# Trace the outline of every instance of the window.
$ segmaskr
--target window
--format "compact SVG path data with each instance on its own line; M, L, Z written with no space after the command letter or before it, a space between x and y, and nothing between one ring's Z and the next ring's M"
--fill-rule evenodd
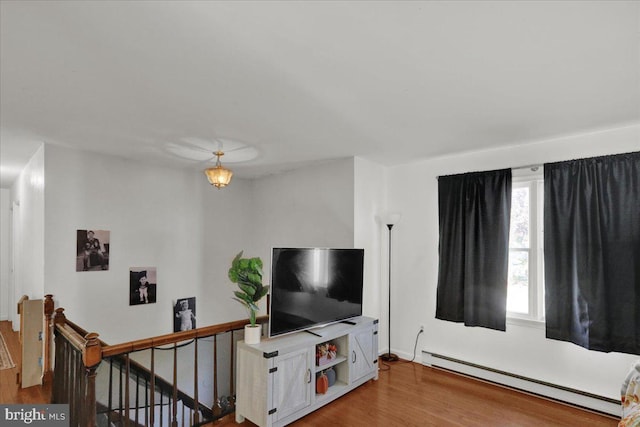
M543 174L542 167L513 170L510 234L509 239L509 254L507 316L511 318L524 319L536 321L543 321L544 314L543 257L543 237L542 233L543 217Z

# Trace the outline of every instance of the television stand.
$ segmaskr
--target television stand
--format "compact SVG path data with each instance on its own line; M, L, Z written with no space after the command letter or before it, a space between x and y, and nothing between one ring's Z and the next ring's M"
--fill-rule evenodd
M305 330L304 332L311 334L318 337L322 337L322 335L318 333L314 332L313 332L310 330Z
M324 327L312 335L301 332L278 337L263 339L259 344L249 345L240 340L237 345L236 422L242 423L246 418L261 427L280 427L289 424L329 403L370 380L378 378L378 319L359 317L348 324L338 323ZM330 367L335 372L336 382L323 394L316 392L316 379ZM316 360L316 346L329 342L337 346L337 354L330 360Z
M344 320L339 323L342 323L350 325L356 325L357 323L353 321L349 320Z

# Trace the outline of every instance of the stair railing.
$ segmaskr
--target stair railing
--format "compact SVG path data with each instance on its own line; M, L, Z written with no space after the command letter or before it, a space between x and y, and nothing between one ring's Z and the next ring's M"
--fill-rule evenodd
M70 426L112 425L117 426L198 426L221 418L235 411L235 358L234 354L235 342L242 337L242 331L248 319L215 325L113 345L109 345L99 340L97 333L89 333L64 317L64 308L57 308L51 325L55 335L55 366L53 370L52 403L68 403L70 407ZM193 370L192 389L180 388L178 383L185 382L179 372L186 370L184 365ZM202 377L212 374L211 389L203 390L200 384ZM199 360L199 347L212 353L208 360ZM179 351L193 352L190 360L179 356ZM265 324L268 318L264 316L257 319L258 323ZM222 395L218 393L219 386L225 389L227 394ZM203 402L203 395L214 397ZM45 300L45 316L48 305ZM218 356L221 350L225 357ZM163 370L158 369L163 361ZM45 377L48 369L45 362Z
M96 333L86 333L65 318L62 308L58 308L53 319L55 335L55 366L53 372L52 403L60 403L69 404L69 426L96 426L96 396L95 392L96 370L101 361L101 344Z

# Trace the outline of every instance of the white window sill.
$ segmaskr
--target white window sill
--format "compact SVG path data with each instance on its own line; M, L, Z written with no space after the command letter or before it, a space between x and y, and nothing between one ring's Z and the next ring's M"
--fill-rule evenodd
M511 316L507 315L506 321L507 325L522 326L545 330L545 324L544 320L535 320L530 318L526 318Z

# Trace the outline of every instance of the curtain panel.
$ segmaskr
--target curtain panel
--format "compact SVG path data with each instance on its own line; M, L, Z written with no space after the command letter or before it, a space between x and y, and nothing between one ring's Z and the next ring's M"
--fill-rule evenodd
M449 321L462 322L467 326L477 326L504 331L506 327L506 311L511 195L512 182L510 169L438 177L439 221L439 271L438 276L436 318Z
M544 165L544 238L546 334L548 338L572 342L588 349L640 354L640 152L554 163Z

